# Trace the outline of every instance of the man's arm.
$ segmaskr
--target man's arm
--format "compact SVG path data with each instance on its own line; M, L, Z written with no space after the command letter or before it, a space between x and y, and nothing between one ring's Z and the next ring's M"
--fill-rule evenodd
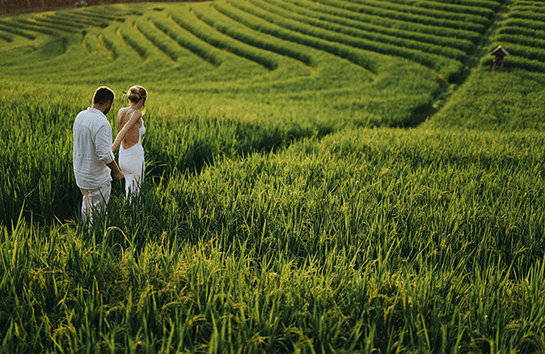
M113 172L113 178L117 180L124 178L124 176L122 172L120 170L115 160L111 160L113 161L107 164L106 164Z
M105 124L98 131L95 137L95 144L96 152L100 160L104 162L113 172L114 176L114 179L121 179L124 177L117 164L115 161L115 157L111 149L112 134L110 126Z

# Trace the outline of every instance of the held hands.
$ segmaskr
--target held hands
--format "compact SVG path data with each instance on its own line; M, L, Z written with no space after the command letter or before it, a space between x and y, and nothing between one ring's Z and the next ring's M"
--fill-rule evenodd
M110 163L106 164L110 169L113 173L113 177L115 180L119 180L124 178L124 176L114 159Z
M124 177L123 173L119 170L118 170L114 172L113 178L116 180L120 180L124 178Z

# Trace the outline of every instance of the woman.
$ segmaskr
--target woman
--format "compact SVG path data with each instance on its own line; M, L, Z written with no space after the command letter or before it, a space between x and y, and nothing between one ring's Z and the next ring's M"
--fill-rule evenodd
M115 151L119 146L119 166L125 177L126 187L126 198L130 199L132 195L139 195L141 184L143 180L145 169L144 151L141 142L142 136L146 131L140 110L144 109L147 96L147 91L142 86L136 85L131 87L127 93L127 97L130 102L130 106L119 109L117 124L118 134L112 146L112 151Z

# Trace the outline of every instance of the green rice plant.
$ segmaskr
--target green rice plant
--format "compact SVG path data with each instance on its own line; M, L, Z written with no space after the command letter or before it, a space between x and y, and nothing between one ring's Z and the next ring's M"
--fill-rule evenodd
M150 42L166 55L174 61L178 60L178 56L183 55L182 51L180 49L173 40L160 31L154 26L152 21L149 19L136 22L135 25L138 31L144 35Z
M129 16L135 13L130 11L128 12L118 9L116 5L110 6L104 6L99 9L93 7L89 7L82 10L79 14L92 18L97 19L106 19L112 21L118 20L116 21L124 22L124 19L121 17Z
M114 57L113 53L107 48L100 36L90 35L92 34L86 34L81 41L81 46L86 56L87 55L92 54L93 57L98 59L101 58L108 58L109 61Z
M509 12L509 18L525 20L533 21L542 23L545 22L545 10L540 11L542 12L528 11L519 11L515 10Z
M498 43L511 43L502 45L507 48L511 44L515 44L514 51L515 55L519 55L523 53L526 57L530 56L530 58L539 58L540 53L534 51L540 48L545 48L545 40L541 39L538 37L531 37L520 35L511 34L507 34L503 33L498 34L493 37L494 41ZM521 48L519 49L519 45Z
M261 248L264 253L274 249L287 251L303 258L316 254L323 254L329 241L338 246L347 247L355 241L354 237L368 237L370 233L377 232L377 237L388 230L374 229L371 222L363 235L361 223L368 215L395 228L390 231L403 236L394 251L398 256L411 257L410 247L425 248L429 241L446 242L453 247L464 247L464 237L473 238L472 248L482 244L481 255L502 253L503 259L521 261L514 250L525 246L519 243L528 242L533 251L526 265L532 264L531 257L543 257L539 249L542 217L533 216L531 209L521 209L517 214L509 214L510 207L526 198L539 199L543 190L524 183L529 178L539 184L540 174L526 174L528 168L534 171L539 167L539 158L526 149L535 150L526 138L536 143L542 138L537 135L527 138L525 132L501 139L502 150L497 149L498 141L493 138L497 133L481 134L478 140L483 148L482 153L460 147L479 134L441 133L430 131L424 135L430 139L430 152L417 148L419 139L409 142L406 137L382 130L355 138L360 132L334 134L317 146L312 142L296 144L272 161L262 156L255 156L252 160L226 161L210 169L198 179L183 178L171 181L171 194L179 205L192 205L182 216L191 227L204 228L196 234L207 234L211 227L234 231L223 234L226 247L237 239L248 240L263 238L264 223L268 223L267 234L276 230L281 233L268 239L269 246ZM414 239L420 217L435 225L441 237ZM458 185L472 176L476 169L483 172L480 178L448 197L450 181ZM459 143L445 151L444 142L459 137ZM295 175L289 166L285 174L280 173L288 160L297 167ZM389 172L396 182L400 179L404 182L390 185L384 179ZM476 209L468 213L460 210L474 202ZM218 193L224 195L224 199L213 202L212 197ZM470 218L455 227L456 217ZM313 237L309 240L289 241L292 237ZM443 149L440 157L430 157L436 149ZM510 159L496 159L497 155L516 156ZM451 233L450 228L456 228L449 241L443 238ZM199 219L198 215L204 213L204 207L209 218ZM484 213L482 208L496 210L494 214ZM442 221L439 213L453 215ZM436 203L428 204L441 194L445 194ZM201 192L191 193L184 188L194 188ZM412 177L421 178L420 183L412 182ZM219 176L226 180L223 184L217 182ZM265 208L262 212L252 211L253 208ZM391 139L373 140L385 135ZM360 166L373 153L374 158ZM480 242L493 242L487 248ZM523 218L517 222L511 218L515 216ZM337 236L327 238L328 231ZM484 225L497 225L497 230ZM505 183L510 183L511 188L505 189ZM464 168L469 170L464 174L459 173ZM330 167L324 171L322 163ZM385 150L387 140L391 147ZM498 244L509 241L516 244ZM444 170L446 175L436 173ZM400 201L395 196L404 196ZM461 174L453 181L455 174ZM361 143L370 140L367 145ZM333 144L335 138L339 143Z
M370 23L377 26L385 27L397 30L404 30L413 32L424 33L436 36L440 36L450 38L456 38L475 42L480 35L471 31L454 28L442 28L439 33L435 26L428 25L385 17L363 13L354 12L337 7L332 4L324 4L303 0L290 0L290 3L315 11L321 14L332 15L360 22Z
M297 178L290 173L286 172L286 179L282 182L276 179L279 175L278 168L282 169L287 163L285 154L281 159L279 158L277 162L271 161L267 161L260 157L256 157L251 162L245 161L241 161L235 164L236 168L232 168L231 163L227 161L223 164L217 167L217 171L211 170L208 175L203 175L196 186L190 187L197 182L192 179L172 181L172 189L169 194L178 200L179 204L174 204L174 200L171 205L187 206L194 210L193 220L189 225L191 233L202 234L207 234L206 230L209 228L216 229L220 229L219 223L225 225L220 227L223 231L226 227L225 233L223 232L220 235L225 238L228 235L239 235L243 239L248 239L239 233L251 232L248 236L252 239L254 238L266 240L266 244L260 247L261 252L269 252L273 250L283 251L281 250L288 250L298 255L305 260L307 252L319 254L324 254L324 250L315 249L312 245L318 246L322 242L341 242L339 236L344 234L342 226L346 222L344 218L340 217L341 212L339 212L339 219L335 216L330 215L322 221L319 220L320 210L335 210L335 208L327 208L319 204L315 206L312 203L306 204L300 201L301 197L308 201L313 200L329 200L320 193L308 193L310 187L313 190L323 188L327 188L327 182L334 183L337 181L344 180L353 184L360 174L360 171L366 171L370 168L366 166L362 166L360 170L354 172L354 168L349 168L343 164L333 171L330 169L334 166L328 163L330 174L341 173L345 178L336 178L329 174L324 175L324 170L313 164L317 162L312 157L308 158L309 148L314 151L310 144L304 147L292 147L290 155L292 158L296 156L307 156L302 158L302 165L296 170L301 171L306 171L301 174L308 177L301 177ZM455 308L452 310L446 310L445 314L445 318L451 318L452 313L457 311L455 303L441 297L429 298L425 296L419 301L419 295L415 294L413 295L408 295L411 300L406 301L406 303L412 303L408 307L406 311L416 311L417 313L413 318L407 313L406 322L410 324L410 328L415 328L409 330L416 334L417 333L423 334L423 328L418 326L419 322L414 321L418 316L420 306L427 308L434 308L439 301L442 304L448 304ZM444 337L440 324L446 325L446 323L440 323L442 316L432 316L431 318L419 319L419 321L438 321L433 325L427 324L428 331L433 332L428 334L429 340L427 345L433 347L441 346L438 341L446 340L445 345L450 342L453 346L457 339L456 333L460 333L460 329L454 332L454 337ZM443 152L441 158L434 157L431 159L437 161L438 166L443 166L440 161L445 158L455 164L459 161L463 164L460 168L467 168L466 166L473 164L470 156L466 156L464 152L459 156L461 150L456 146L447 152ZM406 144L407 140L398 141L394 139L389 135L389 139L384 140L391 144L394 140L394 146L389 150L383 151L381 154L382 149L377 147L371 150L365 150L365 156L375 156L378 151L381 158L392 159L392 161L399 160L400 155L390 155L395 151L401 147L398 144ZM411 144L412 148L405 146L404 150L407 155L401 155L419 162L414 168L424 167L429 163L425 160L421 160L425 156L435 156L434 151L423 154L418 153L418 139ZM434 290L427 292L421 292L420 295L428 293L435 293L435 291L441 293L447 289L453 289L452 283L447 280L443 283L444 288L440 285L441 281L429 279L428 281L425 277L418 277L422 282L422 284L417 284L411 285L411 289L421 289L424 284L430 285L435 283ZM486 145L487 149L484 155L475 156L481 162L477 162L479 168L489 168L490 159L486 158L486 154L501 151L501 149L496 150L494 134L487 135L491 140L487 142L491 145ZM354 135L350 135L344 140L335 146L333 150L342 149L344 155L335 154L333 158L339 163L339 156L356 156L351 154L351 150L345 145L350 139L354 139L356 132ZM308 228L314 231L318 241L314 240L305 242L302 238L283 245L282 242L288 242L293 230L293 235L310 235L304 231ZM212 190L218 190L224 197L221 201L217 200L214 204L210 198L210 195L213 195ZM403 250L404 248L400 245L390 249L390 256L395 258L394 254L405 254ZM297 210L306 206L308 204L309 209L300 209L302 211L287 212L285 213L276 211L276 208L294 208ZM323 225L328 225L337 237L329 238L320 232L329 229ZM452 299L456 298L465 292L464 285L459 284L457 288L460 293L452 292ZM225 184L218 184L214 176L223 176L221 177L231 176ZM305 178L318 179L325 178L323 187L311 182ZM263 212L250 212L254 205L259 208L275 208L272 210ZM375 320L374 323L378 323L386 329L395 322L383 321L385 322ZM418 261L414 263L415 268L423 269L424 265L418 265L418 262L427 262L425 257L421 258L416 257ZM322 147L331 146L331 141L338 141L339 136L334 136L330 140L324 141ZM357 203L355 201L344 209L349 210L353 210L358 205L365 205L366 203ZM315 155L318 160L327 156L321 148ZM414 243L415 239L405 241L408 249L417 247ZM357 152L361 148L361 141L355 140L352 145ZM330 186L335 188L338 194L343 189L342 185L334 184ZM355 222L354 227L354 231L348 231L346 235L353 235L358 229L356 220L351 222ZM510 146L509 151L503 150L506 154L512 153L512 148L519 146L517 142ZM260 171L262 177L256 180L249 176L255 176L256 171ZM187 188L194 188L199 191L197 194L188 193ZM454 137L448 134L442 138L445 143ZM410 344L419 347L427 344L424 342L414 342ZM286 230L277 234L272 234L269 238L268 235L276 229ZM480 329L485 337L488 335L490 329ZM439 180L445 183L452 180L450 176ZM468 141L464 139L460 142L460 146L467 143L473 138L468 137ZM399 220L407 220L401 216L397 217L392 215L398 215L394 212L391 216ZM347 171L351 171L355 174L351 178L345 175ZM381 181L379 174L381 164L379 164L376 180ZM229 239L223 244L228 245L233 245L233 240ZM276 226L275 222L279 222L284 219L285 224L280 224L283 226ZM398 229L396 231L406 236L408 232ZM354 239L347 236L346 243L354 242ZM426 199L422 199L418 204L427 205ZM238 192L233 193L232 186L238 186ZM297 190L302 191L307 190L306 194L299 194L295 193ZM285 194L280 194L277 199L273 196L283 190ZM381 136L386 132L382 131L376 133L376 137ZM206 208L206 212L201 213L197 211L200 208ZM486 221L486 219L480 219L480 222L497 222L494 220ZM471 235L473 231L468 229L466 233L461 233L467 235ZM429 173L434 175L435 168L430 168ZM503 176L507 182L510 171ZM361 215L361 211L359 212L354 210L354 216ZM377 341L383 345L389 341L379 340ZM301 155L300 148L307 152L305 155ZM405 208L406 211L413 210L414 206ZM496 193L500 191L502 187L497 185ZM250 209L246 215L242 212L247 208ZM433 215L433 213L428 213L424 212L420 215ZM445 146L440 143L436 148L442 148ZM342 224L336 225L333 220L337 220ZM447 227L452 227L459 228L460 225L456 226L453 224ZM492 265L493 268L500 269L497 264ZM295 191L292 196L288 192L288 190ZM235 204L237 208L233 208L229 201ZM477 286L490 286L490 284L480 284ZM506 144L512 137L503 140ZM290 222L290 217L295 217L296 220ZM404 162L398 162L399 166L404 166ZM463 306L463 302L457 302L458 306ZM424 341L424 336L413 336L416 338L422 338ZM520 169L521 176L527 175ZM347 225L350 225L351 219L349 216ZM289 159L291 165L296 162L293 160ZM388 206L384 205L385 211L388 212ZM263 189L270 185L273 189ZM244 226L241 228L237 227L237 223ZM457 321L452 321L451 325L455 325ZM490 309L497 308L490 304ZM362 256L363 261L369 257ZM356 161L353 165L348 165L351 166L357 166ZM468 186L468 191L474 187ZM192 201L190 202L186 201L189 197ZM410 189L410 182L406 184ZM437 242L440 242L441 238L437 238ZM458 254L454 250L451 254ZM457 278L459 276L453 276L451 279ZM357 314L354 318L361 318ZM377 197L383 196L380 192ZM479 264L488 264L484 261ZM413 196L417 197L421 194L416 194ZM423 241L428 242L424 236ZM367 195L369 195L370 190L367 190ZM209 217L202 219L207 214ZM433 136L440 133L432 133ZM351 199L345 199L346 203ZM215 209L213 205L219 205ZM417 224L411 224L410 228ZM491 251L494 248L486 248ZM452 264L460 264L454 261ZM376 209L368 208L369 211ZM312 220L306 221L308 217ZM202 198L201 202L196 201ZM199 232L200 228L205 229ZM457 135L458 139L462 135ZM418 215L416 210L414 215ZM397 267L393 263L392 267ZM458 312L462 309L458 307ZM493 161L502 161L500 159ZM458 170L452 173L458 173ZM254 191L253 194L248 191ZM360 305L356 308L362 308ZM267 191L262 194L263 190ZM350 194L345 197L349 198ZM337 202L341 203L342 199ZM411 247L407 246L412 243ZM467 197L471 198L471 194ZM429 198L433 199L433 195ZM311 230L310 234L314 234ZM385 245L389 244L385 241ZM390 248L386 245L386 249ZM444 299L443 303L440 299ZM536 199L539 196L535 195ZM381 202L384 203L384 198ZM402 204L408 201L403 201ZM315 222L313 225L312 219ZM448 155L451 153L455 155ZM444 266L448 268L447 264ZM463 272L462 268L459 270ZM505 285L508 283L501 283ZM243 163L245 167L242 167ZM359 198L356 196L353 198ZM509 200L507 197L505 200ZM225 214L225 217L221 216ZM227 248L230 246L224 246ZM428 262L432 261L428 259ZM382 333L388 333L385 331Z
M253 61L263 66L269 70L275 70L279 64L275 61L267 57L262 53L250 46L248 46L239 41L235 41L226 36L219 36L211 29L203 26L190 18L190 16L179 17L175 15L171 17L178 25L202 40L217 48L228 51L243 58Z
M56 37L60 36L60 33L56 30L52 30L51 28L39 25L40 24L23 19L14 19L9 23L5 23L8 25L18 30L27 30L33 32L41 33Z
M412 14L452 20L454 21L471 22L486 25L488 21L487 17L479 15L457 11L451 11L452 7L447 10L434 8L429 6L425 7L415 6L414 3L407 5L394 1L378 1L374 0L362 2L358 0L344 0L356 4L365 4L366 6L370 6L378 8Z
M149 52L147 48L142 43L142 37L144 36L140 36L132 29L128 29L124 30L121 26L116 32L119 38L136 52L141 58L145 60L149 56Z
M520 27L505 25L507 21L502 24L502 26L497 30L496 34L499 36L520 36L524 37L526 41L530 40L532 38L543 40L545 39L545 31L543 31L532 29L528 29Z
M288 30L271 22L268 23L264 22L262 17L247 11L247 8L239 8L238 5L231 4L240 10L238 12L224 7L218 8L221 12L234 20L239 22L259 32L265 33L278 38L304 45L333 54L346 59L363 68L371 72L375 71L370 61L355 51L346 46L324 41L324 40L293 31Z
M257 250L253 241L224 246L218 241L199 241L194 245L165 236L152 242L145 233L136 236L147 240L139 249L132 244L130 232L119 255L110 247L123 235L115 227L96 235L103 240L95 244L69 229L52 232L50 244L36 232L21 224L12 234L17 242L4 241L1 247L8 259L15 244L20 245L12 263L35 272L9 273L9 284L20 282L28 284L29 296L19 300L21 313L33 298L35 306L48 315L49 325L55 329L67 324L82 329L77 337L70 331L58 330L44 341L25 341L26 345L54 346L78 348L90 341L93 345L106 348L121 343L126 346L139 341L140 348L154 349L163 348L191 349L204 345L212 350L224 347L233 350L290 352L301 346L313 350L341 348L354 351L369 345L385 351L402 346L408 348L434 348L478 345L484 339L494 337L496 328L482 319L486 314L491 323L509 328L522 319L536 318L505 311L521 303L531 304L541 295L542 267L538 264L523 272L528 278L513 279L504 262L493 259L481 261L468 272L466 268L473 261L460 254L457 262L435 263L440 256L429 246L412 260L404 259L402 246L386 234L375 239L370 236L362 245L347 237L344 242L352 243L352 247L332 247L316 253L316 257L290 258L289 252L298 249L303 254L312 250L311 243L304 243L304 233L285 250L266 247L268 240ZM291 188L297 191L307 190L303 198L322 200L324 195L308 193L307 179L325 177L324 186L314 186L313 190L327 187L327 183L337 181L336 174L358 178L365 175L366 168L355 171L339 166L329 173L319 168L311 169L332 158L340 162L358 161L359 151L380 152L376 159L394 160L390 153L405 145L406 158L416 160L426 156L442 165L433 152L454 136L448 134L432 145L432 151L419 154L418 139L410 143L399 133L388 134L393 149L384 151L379 137L386 133L383 129L365 140L353 141L359 131L340 140L338 135L318 146L309 141L277 157L253 156L243 170L230 168L241 166L242 161L226 161L198 179L198 183L178 177L171 186L178 194L168 193L172 198L182 198L187 187L194 190L194 194L184 194L197 200L207 195L198 191L204 187L230 192L229 197L245 191L258 191L269 183L275 185L273 172L288 162L307 167L299 178L291 179L284 173L286 185L278 184L279 192ZM298 208L301 204L291 202L302 196L283 194L276 203L262 193L260 198L230 198L243 210L254 205L258 208ZM494 341L497 346L521 346L522 331ZM19 325L19 331L28 335L39 331L43 317ZM274 209L268 214L270 223L254 236L263 237L276 228L273 222L282 218L282 213L274 213ZM485 148L481 158L494 151L493 139L481 141ZM262 179L254 186L251 178L235 178L258 172ZM451 148L448 163L456 164L459 148ZM301 217L319 217L321 208L317 207ZM342 188L356 182L350 178L345 183L335 187L344 193L351 191ZM12 330L7 330L6 343L17 343ZM420 181L433 187L433 181L446 184L449 178ZM342 148L349 156L341 159L328 153L336 153ZM226 176L233 177L233 185L217 184ZM318 152L314 157L301 157L300 150ZM93 337L92 333L103 328L108 337ZM317 244L339 241L322 235ZM280 242L294 235L280 233L276 239ZM370 171L369 177L380 181L379 171ZM520 145L511 144L507 154L516 152ZM544 328L535 321L534 333L540 333ZM414 247L431 244L423 237ZM4 299L13 299L14 293L6 290ZM391 166L406 172L401 162ZM62 245L58 252L51 252L53 245ZM61 304L53 308L46 307L48 302ZM460 336L465 330L472 333L471 337ZM265 338L255 341L256 331ZM270 252L259 258L254 252ZM516 161L511 172L520 171ZM459 143L466 144L473 137L468 137ZM485 161L477 167L487 169ZM225 232L218 232L219 237L227 236ZM215 201L229 203L228 198ZM512 136L501 141L504 145Z
M317 2L350 11L361 12L368 14L410 22L414 23L418 23L440 27L465 29L469 31L482 33L484 29L484 25L471 22L466 22L433 17L413 14L370 6L363 4L356 4L339 0L320 0Z
M542 122L541 105L539 96L543 93L544 85L543 68L541 63L511 56L507 57L505 64L506 68L505 72L499 73L493 73L491 60L487 56L484 64L473 76L462 85L445 106L429 123L434 126L451 127L460 127L473 129L496 130L506 129L513 130L541 130ZM515 68L527 66L531 71L516 69ZM508 70L507 67L516 67ZM535 69L531 68L535 64ZM468 114L463 112L473 112Z
M232 3L233 5L258 17L265 19L269 22L300 34L318 39L317 45L324 46L320 48L326 50L333 52L351 52L351 50L342 49L337 46L333 46L329 43L339 43L354 48L377 52L383 54L393 55L405 58L409 58L427 66L429 66L438 71L444 70L444 76L448 77L456 72L459 68L460 64L454 61L445 60L443 62L438 56L410 49L402 48L374 41L353 38L342 34L335 33L304 24L279 16L268 10L261 10L260 2L252 1L253 6L244 5ZM340 54L345 57L353 54ZM326 43L321 41L327 41Z
M11 42L13 41L13 37L12 36L5 33L0 32L0 39L1 39L7 42Z
M537 2L523 3L519 2L515 2L510 9L522 12L529 12L540 13L544 12L544 9L541 3Z
M476 15L482 17L489 18L493 17L494 13L494 9L498 7L498 2L484 2L477 6L473 4L467 4L463 2L453 3L445 3L440 1L436 1L430 2L418 0L390 0L390 2L401 4L408 5L420 8L425 8L434 9L447 12L458 13L462 13Z
M18 19L19 22L27 25L36 26L40 28L46 28L47 30L56 31L49 34L53 35L55 32L60 33L64 32L65 33L76 33L78 32L71 27L67 27L61 24L56 23L52 24L44 20L40 17L33 16L27 19Z
M363 31L358 29L354 29L341 25L333 24L326 21L309 19L307 16L294 14L291 8L282 7L278 2L269 2L263 7L264 2L259 2L261 7L284 17L316 27L354 37L369 40L380 43L385 43L404 48L415 49L460 60L465 56L464 52L456 49L433 45L394 36L388 36L368 31Z
M534 60L533 58L523 57L515 57L510 59L507 65L508 67L519 68L530 71L542 74L545 73L545 66L541 60Z
M5 22L0 22L0 30L7 32L32 40L36 38L35 36L29 33L19 29L13 27L9 24Z
M545 349L544 294L545 263L544 242L543 106L544 72L513 67L530 60L514 55L507 58L503 73L481 65L489 58L488 48L474 48L483 55L460 87L448 86L430 69L409 60L373 53L290 30L242 10L253 6L220 0L212 4L182 4L141 4L98 7L93 12L127 17L120 26L84 27L83 46L80 37L38 38L32 43L21 37L0 45L0 270L0 351L14 353L43 352L275 352L540 352ZM141 196L126 204L123 183L114 182L108 210L90 227L80 220L81 193L74 182L71 160L71 126L76 113L88 106L92 90L105 83L119 93L136 82L148 87L145 145L147 172ZM168 16L184 19L211 36L215 29L276 53L285 47L312 58L312 67L278 55L278 69L271 72L250 62L242 68L240 59L195 38ZM144 38L170 38L168 42L182 54L187 42L203 55L179 55L174 65ZM134 60L135 52L116 35L118 30L133 34L152 60ZM460 0L459 5L498 10L501 2ZM396 22L415 32L441 28L383 19L390 29ZM426 118L443 89L448 90L445 103L438 113ZM118 54L117 60L111 60L97 38L105 38ZM117 98L107 118L115 128L115 112L126 103ZM453 7L451 1L432 1L429 6ZM217 66L201 60L211 53L217 56ZM332 8L298 0L306 8ZM396 0L402 5L427 6L407 0ZM481 43L498 37L475 37ZM62 47L63 56L51 55Z
M287 56L300 61L307 65L312 65L312 59L309 55L304 53L300 50L293 48L287 43L278 41L273 38L268 38L255 32L250 32L245 28L232 21L228 22L220 22L221 13L214 13L208 16L199 11L195 10L195 15L200 19L217 30L235 39L255 47L270 51L282 55Z
M37 17L32 17L33 20L52 29L57 30L68 33L77 33L79 28L73 24L62 21L60 21L57 19L51 19L43 17L39 17L35 16Z
M109 23L107 22L108 18L104 19L91 18L87 17L82 14L79 14L73 11L69 13L59 11L54 14L54 18L58 18L62 19L67 22L83 26L95 26L103 28L108 27Z
M92 22L88 20L84 20L83 18L79 17L63 12L58 12L44 16L44 20L54 21L67 25L65 26L84 27L92 26Z
M6 225L18 215L23 205L41 218L52 220L54 216L65 217L71 214L71 207L73 200L76 196L73 177L70 166L67 162L71 160L70 142L65 139L66 123L62 118L66 116L74 116L74 108L61 103L52 101L48 106L43 107L37 102L33 100L31 92L21 93L16 101L9 97L14 92L12 88L4 93L3 106L2 160L4 161L2 165L2 201L3 205L1 219ZM22 106L15 104L20 100L28 100L28 104ZM33 121L33 117L44 117ZM13 202L6 203L9 199Z
M291 2L283 2L275 1L274 4L281 6L290 11L309 18L314 18L345 26L354 28L373 33L383 34L400 38L410 39L415 41L457 48L464 51L468 51L474 44L469 41L450 37L448 38L396 28L396 29L366 22L352 20L343 16L331 15L303 6L301 1L297 3Z
M502 22L502 27L506 26L511 27L515 27L524 29L528 29L538 31L543 31L543 22L539 21L536 21L524 18L507 18L506 20Z
M141 58L145 58L146 52L145 54L146 48L138 41L141 40L127 21L127 26L111 26L105 29L101 30L98 36L99 41L103 43L106 49L111 52L114 59L121 59L121 62L127 63L126 62L137 53Z
M110 53L113 59L117 59L119 55L118 50L116 45L114 45L113 41L109 39L110 38L103 35L104 34L99 34L97 37L98 42Z
M416 122L425 118L424 110L415 107L427 107L433 95L422 92L437 89L436 77L424 74L424 68L412 67L406 72L416 73L409 78L406 73L401 75L414 83L408 89L416 93L408 100L392 104L400 98L395 91L405 87L398 83L395 88L389 85L391 66L387 63L396 63L396 68L409 68L410 63L401 62L394 58L385 59L373 53L365 53L366 62L384 63L384 70L380 67L380 78L376 72L362 70L353 66L347 67L344 62L319 50L315 50L293 43L293 48L311 54L315 60L312 67L308 68L287 59L274 73L268 74L256 67L239 68L236 63L236 57L217 52L225 58L224 65L219 66L217 72L210 72L212 67L203 66L190 56L184 57L177 67L164 60L157 61L155 66L149 61L132 64L135 69L141 68L142 82L147 80L153 89L168 92L175 86L177 95L188 96L187 104L192 104L191 99L196 99L203 105L211 104L200 100L200 94L219 93L217 106L221 110L234 104L237 108L239 104L235 96L245 99L245 105L252 107L252 113L261 116L259 102L270 101L279 113L284 111L294 115L298 114L287 108L292 97L300 102L308 100L320 100L319 105L304 112L320 124L311 123L311 119L304 119L300 125L307 131L328 132L335 126L341 126L350 120L361 124L386 124L403 125L407 122ZM130 49L117 39L114 26L100 31L91 30L76 47L67 42L66 50L79 60L63 61L62 65L47 65L39 60L13 66L11 70L27 80L35 80L52 70L60 74L62 70L77 70L80 74L77 78L62 74L58 78L69 85L86 83L99 84L111 80L116 82L130 76L126 59L132 55ZM110 40L111 47L118 51L117 58L124 58L117 63L107 61L108 49L97 40L100 35ZM387 95L379 104L378 100L371 104L360 104L353 98L362 92L378 96ZM167 13L155 13L153 18L166 20L173 25L173 32L185 31L168 19ZM364 107L344 118L339 109L352 110L352 107ZM271 99L270 91L279 94L283 89L287 93ZM226 85L226 82L238 76L246 78ZM164 79L158 82L156 73L159 69ZM337 95L340 90L349 92L350 96ZM270 37L279 43L287 43L287 41ZM377 78L379 83L375 86L368 86ZM166 101L175 99L167 94ZM334 116L335 120L325 118L329 115Z
M462 5L479 8L489 8L495 11L496 11L502 6L503 2L502 0L461 0L457 2ZM452 3L448 0L436 0L433 2L446 3L450 4Z
M281 129L278 124L272 121L258 122L246 122L222 116L205 118L194 112L187 112L181 111L184 124L180 126L163 122L157 122L157 134L150 137L145 141L144 146L154 158L153 166L157 166L153 174L158 176L176 171L194 170L198 171L208 164L212 163L217 157L225 155L229 156L235 153L243 154L253 151L269 150L281 145L289 137L308 136L314 134L314 129L309 128L305 129L294 126Z
M522 7L533 6L542 7L543 4L541 2L532 0L519 0L513 5L517 7Z
M510 41L498 42L494 37L494 44L493 48L495 48L502 43L508 43L503 45L509 49L509 53L514 56L521 57L527 59L539 61L543 62L545 59L545 50L540 47L535 47L522 44L518 43L514 41Z
M60 14L54 13L56 14L49 14L42 17L35 17L40 19L40 21L46 22L54 24L59 24L67 28L74 28L81 29L88 26L88 23L80 20L76 20L76 19L70 16L64 16Z
M153 25L177 42L181 47L185 48L211 64L218 67L223 61L222 56L214 49L198 39L193 35L185 30L181 31L174 27L175 21L153 21Z

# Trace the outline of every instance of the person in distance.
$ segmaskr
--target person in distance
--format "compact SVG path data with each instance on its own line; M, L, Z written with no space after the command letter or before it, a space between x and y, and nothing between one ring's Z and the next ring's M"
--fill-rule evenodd
M145 88L139 85L135 85L130 88L126 95L130 103L130 106L119 109L117 124L118 134L111 148L114 153L119 146L119 165L125 177L126 198L130 201L132 196L138 196L145 172L145 165L144 150L141 142L142 136L146 131L142 117L145 111L145 104L147 97L147 92Z
M82 193L83 197L81 212L84 222L93 223L93 213L105 211L111 192L111 174L113 170L113 177L118 180L122 179L123 175L115 161L115 157L111 150L112 138L112 129L106 115L110 110L115 97L114 93L110 88L103 86L96 89L93 98L93 105L86 110L79 113L76 118L73 125L73 165L76 182Z

